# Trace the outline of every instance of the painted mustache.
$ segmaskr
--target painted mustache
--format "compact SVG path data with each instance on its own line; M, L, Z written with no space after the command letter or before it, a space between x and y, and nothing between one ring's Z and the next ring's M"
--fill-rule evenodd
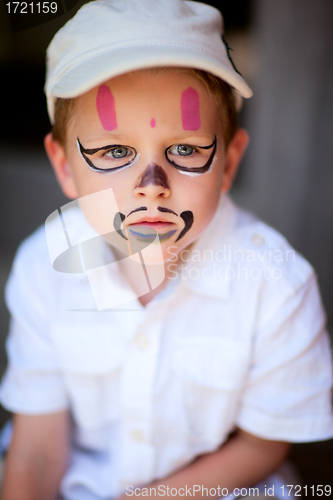
M183 229L178 236L176 242L180 240L188 232L192 225L194 219L192 211L184 211L179 215L183 220L185 225ZM127 239L122 230L121 225L126 218L124 214L118 211L115 215L113 223L114 227L117 232L122 238ZM141 232L137 232L131 229L131 233L135 236L144 239L146 242L148 238L155 239L156 235L147 234L147 235ZM161 242L163 242L170 238L177 230L172 230L168 232L160 235L158 235ZM178 214L170 209L163 207L158 206L157 210L163 213L170 213L178 217ZM127 216L127 217L133 213L141 211L148 211L147 207L143 206L138 208L131 211Z

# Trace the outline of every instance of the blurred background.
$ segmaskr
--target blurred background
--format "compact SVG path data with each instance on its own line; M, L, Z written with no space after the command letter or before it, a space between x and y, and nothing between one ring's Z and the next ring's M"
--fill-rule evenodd
M233 50L231 54L236 66L253 89L255 96L244 104L241 114L241 123L249 131L251 142L233 190L234 199L242 206L251 210L285 235L292 245L312 263L317 272L327 313L330 333L333 325L333 32L333 0L221 0L209 3L219 8L224 13L226 40ZM2 291L8 276L15 251L19 243L47 218L48 214L67 202L57 185L43 149L43 137L50 129L43 90L45 66L45 50L56 31L86 2L73 0L57 0L57 14L8 15L8 0L3 0L0 4L0 71L1 93L0 150L0 286ZM304 485L333 485L333 440L293 445L291 457L300 472ZM7 334L9 317L5 307L2 292L0 307L0 374L4 371L6 364L4 342ZM0 427L10 416L5 410L0 409Z

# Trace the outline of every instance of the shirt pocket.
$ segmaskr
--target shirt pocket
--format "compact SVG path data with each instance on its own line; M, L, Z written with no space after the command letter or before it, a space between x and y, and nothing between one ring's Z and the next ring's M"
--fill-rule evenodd
M53 325L52 332L53 341L69 398L71 410L76 423L83 428L94 428L112 422L118 417L120 376L122 363L125 355L127 341L118 329L116 330L108 325L84 325L61 324Z
M174 367L180 380L184 410L192 439L199 443L205 443L211 449L222 443L227 436L233 429L240 403L241 394L249 368L251 348L247 341L223 337L193 337L180 340L174 359Z

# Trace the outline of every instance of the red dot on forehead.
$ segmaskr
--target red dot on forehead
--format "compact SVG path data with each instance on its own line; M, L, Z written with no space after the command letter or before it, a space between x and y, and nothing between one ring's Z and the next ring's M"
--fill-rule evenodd
M113 130L118 127L117 123L115 107L115 100L113 95L110 89L105 85L101 85L98 90L96 101L96 106L100 121L102 125L105 130Z
M151 128L155 128L156 124L156 122L154 118L152 118L150 124Z
M199 104L199 96L197 91L193 87L189 87L182 93L181 100L181 104L182 120L183 130L196 130L200 129L201 123L200 119Z

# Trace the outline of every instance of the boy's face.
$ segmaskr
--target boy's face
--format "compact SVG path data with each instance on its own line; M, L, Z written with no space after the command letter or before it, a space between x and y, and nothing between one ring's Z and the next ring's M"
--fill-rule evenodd
M158 234L165 262L196 240L214 216L221 192L229 189L247 142L246 134L240 130L226 151L221 119L214 99L201 81L186 72L173 70L165 72L142 71L123 75L108 81L76 99L74 116L68 128L66 153L60 146L52 147L52 138L45 142L47 149L64 193L71 198L80 198L89 194L112 188L120 215L114 219L114 229L120 233L148 242Z

